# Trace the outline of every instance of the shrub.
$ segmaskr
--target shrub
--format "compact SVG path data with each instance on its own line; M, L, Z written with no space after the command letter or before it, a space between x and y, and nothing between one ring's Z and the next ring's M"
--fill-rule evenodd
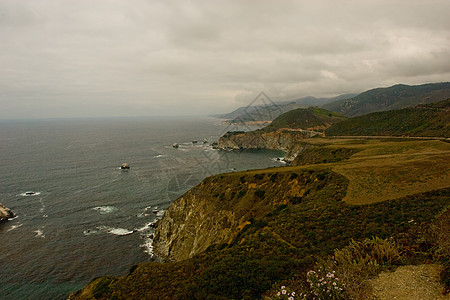
M265 191L260 189L256 189L258 190L255 190L254 195L262 199L264 199L265 195Z
M254 178L258 180L262 180L264 178L264 174L256 174L255 173Z
M298 176L298 174L296 173L291 173L290 178L291 180L297 178Z
M277 178L279 173L277 172L272 174L271 173L270 178L271 182L274 183L275 182Z
M334 255L332 260L328 262L328 267L336 270L340 277L345 288L345 293L348 298L357 299L362 299L367 298L371 288L366 280L376 275L385 269L400 261L400 248L395 241L388 239L382 239L375 237L371 239L367 238L359 243L352 240L348 246L341 249L335 250Z
M325 173L321 173L317 175L317 178L320 180L324 180L326 177L328 173L329 172L323 172Z
M98 279L93 288L93 290L92 292L95 299L99 298L103 296L107 293L109 292L109 285L115 281L115 278L108 276L106 277L102 277Z
M440 275L441 282L444 287L443 293L446 294L450 292L450 243L449 239L450 233L450 206L447 206L442 213L438 214L436 218L437 220L436 224L433 226L434 234L436 238L436 245L437 243L436 251L436 255L443 265L443 269Z

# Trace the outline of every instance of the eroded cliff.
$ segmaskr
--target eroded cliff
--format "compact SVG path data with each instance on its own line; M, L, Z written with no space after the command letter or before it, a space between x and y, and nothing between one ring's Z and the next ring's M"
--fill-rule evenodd
M230 132L221 137L218 142L218 148L228 150L251 149L261 149L280 150L286 152L285 160L289 162L293 160L300 149L304 146L301 142L304 139L320 135L318 132L301 130L277 130L279 131L267 132L256 131L250 132Z
M239 232L254 219L260 218L281 205L287 204L294 199L301 198L311 186L315 177L306 173L305 177L300 180L289 172L273 172L264 171L254 171L238 174L234 173L211 176L172 203L162 219L158 223L156 230L154 244L155 254L169 260L180 260L188 258L202 252L214 244L230 243Z

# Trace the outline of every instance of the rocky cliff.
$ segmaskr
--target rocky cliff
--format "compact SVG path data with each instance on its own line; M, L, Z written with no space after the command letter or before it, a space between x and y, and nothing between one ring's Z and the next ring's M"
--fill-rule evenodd
M318 132L302 130L278 130L271 132L262 132L258 131L248 132L230 132L221 137L218 142L218 148L227 150L250 149L261 149L280 150L286 152L285 161L292 161L297 153L302 147L301 140L315 136L320 135Z
M0 205L0 222L5 221L16 216L14 214L12 211L1 204Z
M291 172L270 172L266 171L226 174L213 176L208 178L172 203L162 219L158 223L155 234L154 246L155 254L169 260L184 260L204 251L213 244L219 244L230 243L239 232L254 219L262 217L278 206L287 204L291 198L303 196L308 184L304 185L296 179L291 178Z

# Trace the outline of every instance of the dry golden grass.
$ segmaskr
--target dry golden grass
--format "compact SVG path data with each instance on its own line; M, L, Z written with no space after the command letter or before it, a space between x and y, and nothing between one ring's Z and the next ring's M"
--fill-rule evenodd
M362 150L346 160L340 162L290 167L272 168L272 172L290 172L300 169L319 169L330 168L346 177L349 181L347 193L344 199L347 203L359 205L372 203L395 199L409 195L450 187L450 143L436 140L422 140L356 139L316 138L303 140L306 142L327 147L342 147ZM256 174L268 172L267 169L247 171L240 174Z
M390 142L372 142L362 145L364 150L352 156L348 161L334 165L332 169L350 179L345 201L351 204L366 204L383 201L443 188L450 186L450 144L439 141L412 141Z

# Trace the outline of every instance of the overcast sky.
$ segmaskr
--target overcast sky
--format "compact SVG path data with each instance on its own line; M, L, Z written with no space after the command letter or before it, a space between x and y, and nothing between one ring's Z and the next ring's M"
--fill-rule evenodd
M318 97L363 91L372 88L400 83L411 84L450 81L450 0L330 0L326 1L196 0L160 0L0 0L0 118L114 116L171 115L193 115L226 112L250 102L262 90L274 100L294 99L310 95Z

